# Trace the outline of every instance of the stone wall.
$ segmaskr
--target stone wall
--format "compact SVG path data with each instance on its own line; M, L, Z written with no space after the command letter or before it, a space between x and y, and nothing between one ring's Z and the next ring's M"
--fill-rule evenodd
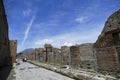
M102 32L98 38L98 39L94 45L95 50L96 54L98 69L100 71L120 71L120 10L118 10L118 11L112 14L108 19L105 24L105 26Z
M36 60L40 62L54 63L55 64L68 65L72 66L74 68L81 68L79 67L86 69L94 69L95 65L95 61L94 57L95 59L93 52L93 44L91 43L86 43L88 44L83 44L69 47L67 46L62 46L61 49L52 47L53 46L49 44L49 47L48 45L44 47L46 48L36 48L35 50L36 56ZM46 58L47 56L47 60L46 62Z
M65 65L69 65L71 61L70 54L70 48L67 46L62 46L61 49L61 53L63 57L62 58L63 63L62 61L62 63Z
M4 6L2 0L0 0L0 67L4 66L5 65L11 65L12 61L11 60L10 50L9 43L8 30L8 26L5 12Z
M105 26L102 32L103 33L114 30L115 29L120 28L120 9L111 15L110 16L106 22L105 21Z
M42 48L36 48L35 51L36 60L40 62L45 62L45 58L46 54L44 54L44 49Z
M80 53L80 67L86 69L95 69L95 57L93 51L93 43L85 43L87 44L83 44L79 45Z
M53 63L61 64L62 59L61 50L62 49L56 48L53 47L53 52L52 50L53 54Z
M16 62L16 58L17 46L17 40L10 40L10 50L12 58L12 63L15 63Z
M49 62L48 59L49 53L53 52L52 51L52 45L50 44L45 44L44 46L45 50L46 54L45 52L46 56L45 62Z
M48 57L48 61L46 62L51 63L55 63L55 53L53 52L49 52L47 56Z
M45 44L44 48L36 48L35 51L36 60L40 62L54 63L58 64L62 62L62 58L61 51L59 48L55 48L51 46L53 45L49 44L45 45L47 44Z
M79 46L71 46L70 48L71 60L71 67L75 68L79 68L80 66L80 51Z

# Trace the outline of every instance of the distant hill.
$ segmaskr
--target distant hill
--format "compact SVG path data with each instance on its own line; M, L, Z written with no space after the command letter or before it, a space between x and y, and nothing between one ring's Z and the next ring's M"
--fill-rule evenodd
M18 53L17 55L25 54L29 54L34 52L34 49L32 48L28 48L30 49L26 49Z

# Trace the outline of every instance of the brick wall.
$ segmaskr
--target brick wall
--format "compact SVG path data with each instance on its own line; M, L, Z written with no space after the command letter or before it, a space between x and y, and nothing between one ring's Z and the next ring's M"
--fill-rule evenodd
M12 58L12 63L15 63L16 62L16 58L17 48L17 40L10 40L10 50Z
M70 61L71 61L70 56L70 48L67 46L62 46L61 49L62 58L63 62L61 62L65 65L69 65Z
M85 43L80 45L79 44L80 52L80 67L86 69L95 69L95 57L93 51L93 43Z
M112 71L110 72L116 71L120 71L120 10L118 10L118 11L112 14L108 19L105 24L105 26L102 32L98 38L98 39L94 45L94 47L96 51L95 50L96 54L97 62L98 70L101 71Z
M8 30L8 26L5 12L4 6L2 0L0 0L0 67L4 66L5 65L11 65L12 64L11 60L10 49L9 43Z
M78 46L71 46L70 48L71 60L71 67L75 68L79 68L80 66L80 51Z

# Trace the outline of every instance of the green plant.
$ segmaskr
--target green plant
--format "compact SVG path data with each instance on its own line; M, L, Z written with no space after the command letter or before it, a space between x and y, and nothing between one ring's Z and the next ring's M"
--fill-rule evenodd
M103 71L101 72L103 75L107 75L109 73L107 71Z
M73 73L69 72L67 72L67 75L70 76L74 76Z
M115 77L120 79L120 73L117 73L116 72Z

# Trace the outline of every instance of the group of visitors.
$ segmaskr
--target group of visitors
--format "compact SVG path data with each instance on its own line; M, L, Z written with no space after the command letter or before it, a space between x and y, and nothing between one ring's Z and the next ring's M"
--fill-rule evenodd
M16 59L16 65L20 65L21 62L27 62L28 59L26 57L22 59Z

